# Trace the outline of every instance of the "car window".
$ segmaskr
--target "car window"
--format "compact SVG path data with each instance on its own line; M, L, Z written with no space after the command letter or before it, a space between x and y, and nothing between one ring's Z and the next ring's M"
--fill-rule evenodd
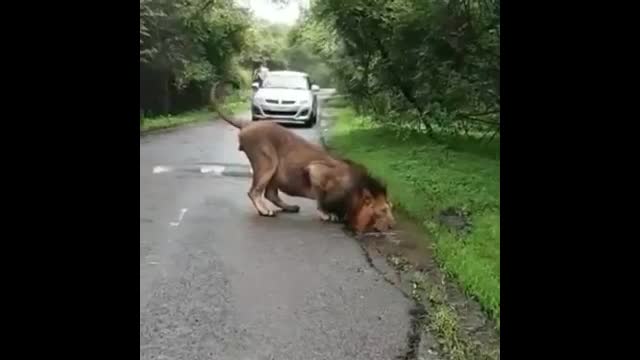
M276 88L299 89L309 89L310 85L309 81L307 77L300 76L282 75L278 75L270 74L263 83L262 88Z

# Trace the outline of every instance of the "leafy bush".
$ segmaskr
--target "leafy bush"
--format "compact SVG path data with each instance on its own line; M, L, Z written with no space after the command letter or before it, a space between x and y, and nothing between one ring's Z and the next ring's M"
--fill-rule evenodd
M209 88L212 82L223 77L238 77L238 57L246 47L248 38L247 34L250 27L250 15L235 5L233 0L140 0L140 89L141 107L144 112L159 115L179 112L203 106L208 100Z

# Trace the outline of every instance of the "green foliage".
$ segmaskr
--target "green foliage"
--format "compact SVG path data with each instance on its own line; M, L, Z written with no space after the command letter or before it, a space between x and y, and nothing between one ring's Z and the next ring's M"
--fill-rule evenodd
M333 81L331 70L326 64L323 58L315 53L309 42L297 42L292 36L295 32L296 27L292 28L286 25L269 23L263 20L256 20L248 33L247 47L243 53L241 62L244 66L255 68L260 62L265 62L271 70L290 70L307 72L315 83L323 87L331 87Z
M250 27L250 15L235 5L233 0L140 0L140 26L141 106L143 110L163 114L178 111L182 107L202 106L206 101L206 95L212 82L223 77L237 77L237 57L247 44L247 33Z
M265 62L271 70L287 69L287 61L284 52L287 45L286 41L289 27L281 24L273 24L263 20L255 19L247 34L247 45L243 54L242 64L251 68L257 67L261 62Z
M432 132L436 129L459 133L480 132L495 132L499 131L500 93L499 89L500 73L500 33L499 0L315 0L310 16L301 20L291 36L293 41L306 44L330 66L338 83L339 90L347 95L360 112L371 115L373 119L403 129L425 129Z
M205 110L200 110L196 111L190 111L174 116L170 115L145 118L141 118L140 128L140 132L143 133L154 130L167 129L191 123L202 122L209 120L212 116Z
M290 31L288 35L288 47L285 53L288 60L289 68L308 73L313 81L321 87L334 87L335 80L334 75L334 71L328 62L326 57L321 53L323 44L318 41L319 37L314 38L310 38L310 31L312 25L302 22L295 25Z

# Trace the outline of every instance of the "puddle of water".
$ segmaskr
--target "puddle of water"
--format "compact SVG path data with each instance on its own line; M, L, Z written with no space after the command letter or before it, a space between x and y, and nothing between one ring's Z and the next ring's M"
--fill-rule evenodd
M383 256L386 258L390 256L403 258L414 270L425 271L432 269L435 264L433 258L433 253L430 247L431 241L420 227L404 216L396 214L397 226L394 232L383 235L363 235L360 239L369 253Z

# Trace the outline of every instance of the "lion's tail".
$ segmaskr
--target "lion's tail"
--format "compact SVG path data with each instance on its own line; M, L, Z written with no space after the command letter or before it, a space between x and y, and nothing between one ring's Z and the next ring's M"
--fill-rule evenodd
M224 120L231 125L239 129L241 129L247 125L249 124L249 122L238 119L232 118L226 115L216 106L215 109L216 113Z
M241 129L250 123L250 121L244 121L239 119L235 119L228 116L224 114L221 108L223 101L226 96L225 92L225 87L227 83L231 83L228 81L221 81L221 82L214 84L211 90L210 101L214 111L224 120L231 125L239 129ZM235 85L237 88L237 84L230 84Z

